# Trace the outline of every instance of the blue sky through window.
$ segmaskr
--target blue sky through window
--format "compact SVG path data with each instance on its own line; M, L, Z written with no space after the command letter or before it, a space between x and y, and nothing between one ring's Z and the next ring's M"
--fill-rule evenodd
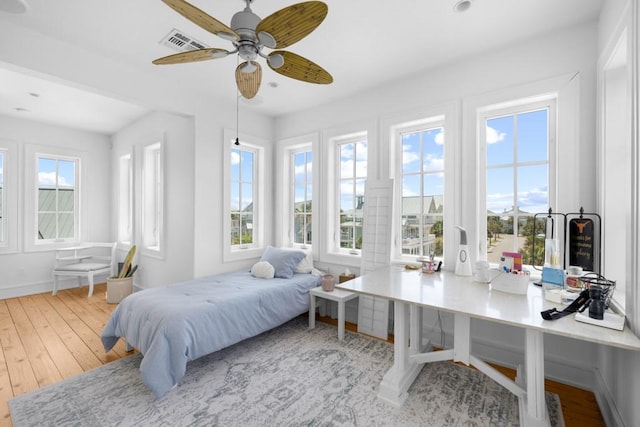
M531 213L546 212L548 208L548 109L543 109L486 120L487 161L487 210L496 213L511 211L516 202L520 210ZM514 201L514 189L517 185L517 197Z

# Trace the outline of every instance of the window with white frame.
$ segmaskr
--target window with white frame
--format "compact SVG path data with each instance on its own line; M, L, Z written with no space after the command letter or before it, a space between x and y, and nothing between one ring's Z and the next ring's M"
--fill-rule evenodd
M44 154L36 154L37 176L37 213L36 217L37 225L37 242L47 242L71 240L78 240L79 232L79 177L80 159Z
M442 257L444 253L445 169L444 116L438 116L395 128L396 157L401 164L396 168L396 197L400 219L397 223L396 240L401 241L396 247L396 257Z
M230 221L231 225L230 242L232 249L244 249L256 246L256 243L254 221L255 217L254 204L257 187L256 182L256 164L257 151L253 148L244 144L231 148L230 171Z
M290 150L292 198L290 207L291 211L292 227L293 232L292 243L304 248L312 245L312 219L313 197L313 154L310 147L307 147Z
M164 193L163 189L164 183L164 171L162 149L161 141L144 147L143 156L143 176L142 237L143 247L147 250L153 253L162 253L163 246L163 237Z
M335 185L336 208L334 223L339 225L339 229L334 231L337 237L335 252L345 252L351 254L359 254L362 247L364 193L367 176L368 143L366 132L354 135L335 139L335 147L337 171Z
M7 237L6 227L7 227L5 208L6 204L6 200L5 183L4 176L5 164L6 150L0 149L0 246L5 246Z
M124 244L131 244L133 240L133 172L132 155L129 153L120 156L118 164L118 191L117 195L118 205L118 241Z
M540 100L523 100L507 107L483 108L479 115L479 139L484 152L480 157L482 175L480 179L484 195L479 212L486 212L486 220L481 222L479 232L487 254L487 261L498 263L503 252L520 252L523 256L523 265L542 265L544 260L544 234L546 229L543 216L534 227L534 214L547 212L555 197L555 144L556 124L555 99Z

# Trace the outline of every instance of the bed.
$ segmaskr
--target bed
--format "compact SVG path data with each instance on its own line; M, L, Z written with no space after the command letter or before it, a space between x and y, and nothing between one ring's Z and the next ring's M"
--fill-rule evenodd
M140 370L144 382L159 399L173 388L185 374L188 362L276 327L309 310L309 290L320 285L322 278L316 269L315 273L292 273L290 278L276 278L268 279L254 276L251 272L243 271L214 275L160 288L153 288L137 292L123 299L113 312L106 325L101 336L105 351L109 351L121 337L125 339L128 346L136 348L143 354Z

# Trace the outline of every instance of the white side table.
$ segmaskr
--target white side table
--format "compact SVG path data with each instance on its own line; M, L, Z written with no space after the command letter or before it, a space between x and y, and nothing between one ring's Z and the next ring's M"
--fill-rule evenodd
M322 290L322 286L320 286L310 290L309 327L311 329L315 328L315 319L316 297L338 302L338 338L341 342L344 338L345 326L345 302L358 297L358 294L353 292L347 291L340 289L335 289L329 292Z

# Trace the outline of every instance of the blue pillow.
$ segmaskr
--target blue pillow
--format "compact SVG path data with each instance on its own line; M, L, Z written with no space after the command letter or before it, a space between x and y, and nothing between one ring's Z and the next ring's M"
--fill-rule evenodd
M259 261L265 261L271 264L275 268L274 277L289 279L292 278L298 264L304 259L306 255L302 250L280 249L268 245Z

